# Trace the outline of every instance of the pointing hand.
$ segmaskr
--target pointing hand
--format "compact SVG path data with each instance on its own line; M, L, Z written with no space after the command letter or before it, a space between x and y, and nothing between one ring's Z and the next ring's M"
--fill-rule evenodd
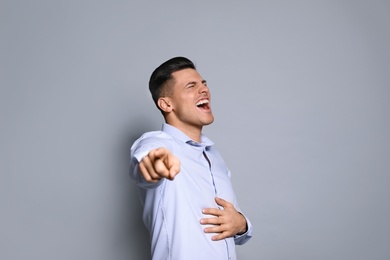
M166 178L172 181L176 175L180 172L180 160L175 156L166 148L159 148L150 151L147 156L145 156L139 164L139 168L143 177L144 177L146 181L151 182L158 182L161 178Z

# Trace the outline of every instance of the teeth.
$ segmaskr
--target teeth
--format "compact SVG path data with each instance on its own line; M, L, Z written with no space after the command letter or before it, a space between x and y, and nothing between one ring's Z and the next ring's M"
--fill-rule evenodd
M209 102L208 100L200 100L196 105L198 106L206 104L210 103Z

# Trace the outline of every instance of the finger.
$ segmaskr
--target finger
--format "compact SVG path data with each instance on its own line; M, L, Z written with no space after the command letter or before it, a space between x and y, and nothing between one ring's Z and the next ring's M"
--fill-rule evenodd
M150 154L152 161L158 162L155 166L159 168L155 170L159 173L162 177L167 178L171 180L173 180L176 175L180 172L180 160L175 156L167 149L162 147L163 148L158 148L152 151ZM162 164L160 162L161 160Z
M229 202L221 198L217 197L215 199L216 203L224 208L227 208L232 206L233 205Z
M204 232L207 233L222 233L224 231L222 227L220 226L212 226L214 227L210 227L204 228Z
M169 167L169 175L172 180L180 171L180 160L176 157L172 155L172 158L170 158Z
M146 157L140 162L139 167L141 173L145 180L149 182L155 182L159 180L160 179L158 175L154 170L149 159L149 158Z
M230 237L231 237L235 234L233 234L227 230L220 226L216 226L218 227L209 227L204 229L204 232L207 233L213 233L217 234L213 236L212 239L214 241L221 240Z
M150 152L151 156L153 156L153 159L159 159L164 160L167 156L171 154L168 149L167 149L163 147L159 148L158 148Z
M212 240L215 241L221 240L232 236L233 235L227 232L223 232L219 234L212 237Z
M212 218L204 218L200 220L200 223L204 225L206 224L217 225L221 224L222 223L220 219L221 218L217 218L216 217Z
M222 215L223 214L223 210L222 210L215 208L206 208L202 210L203 215L204 214L217 216L217 217Z
M162 160L158 159L157 158L154 162L153 168L154 168L157 174L161 177L165 178L169 178L169 171L167 167Z
M143 161L143 162L148 173L153 180L157 180L161 179L160 173L157 170L155 164L157 162L150 160L149 156L146 156Z

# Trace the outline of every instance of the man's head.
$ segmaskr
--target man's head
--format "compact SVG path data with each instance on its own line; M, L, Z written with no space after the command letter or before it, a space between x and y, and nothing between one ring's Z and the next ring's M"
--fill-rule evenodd
M196 70L194 63L190 60L184 57L175 57L163 63L153 71L149 81L149 89L151 93L154 102L159 110L163 112L158 104L158 98L166 96L171 96L173 91L174 79L171 73L181 70L190 68Z
M182 57L176 57L165 62L156 69L152 74L149 83L149 87L154 101L158 108L162 112L167 123L179 128L185 132L188 130L198 132L205 125L211 124L214 119L211 111L210 102L210 93L206 82L196 70L195 66L189 59Z

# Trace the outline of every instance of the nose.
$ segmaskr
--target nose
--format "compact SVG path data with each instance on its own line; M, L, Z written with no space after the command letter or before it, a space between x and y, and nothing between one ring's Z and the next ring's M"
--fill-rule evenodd
M202 83L199 88L199 93L201 94L205 93L203 94L207 94L209 91L209 89L207 85Z

